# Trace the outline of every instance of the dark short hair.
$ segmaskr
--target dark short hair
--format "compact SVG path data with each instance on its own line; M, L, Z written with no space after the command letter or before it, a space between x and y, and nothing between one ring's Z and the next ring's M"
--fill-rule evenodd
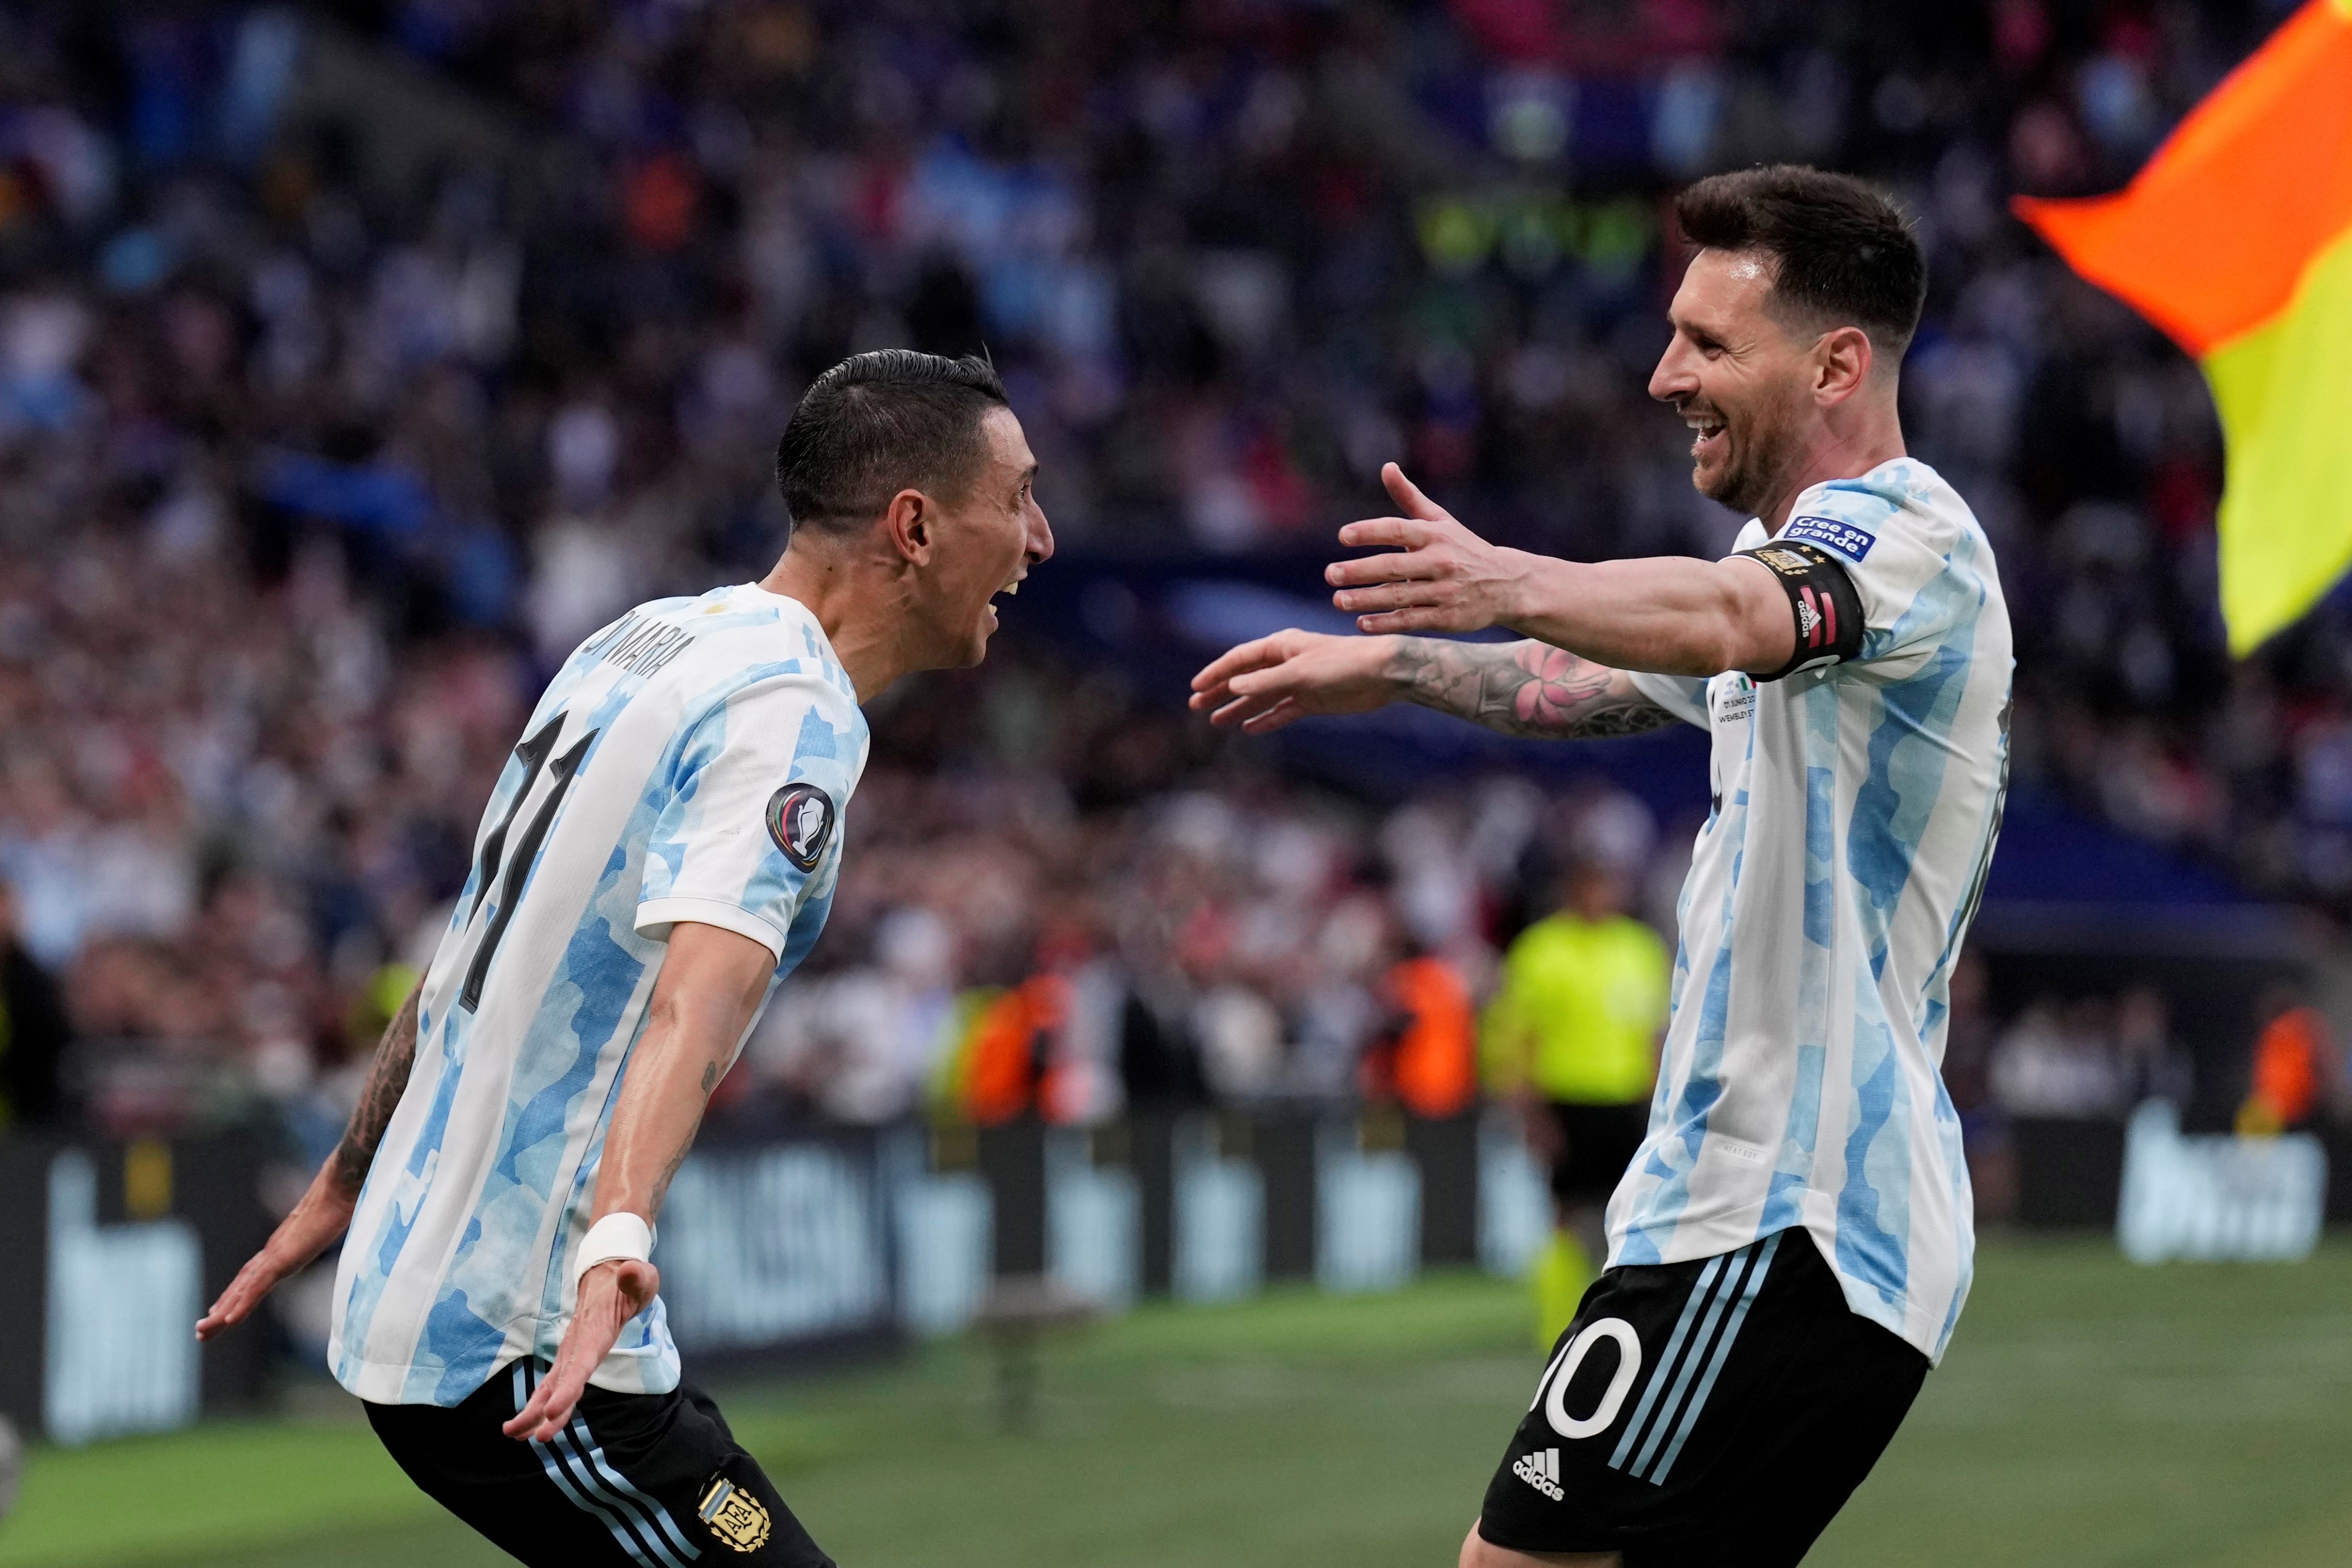
M818 376L804 394L779 440L776 456L777 482L793 526L843 532L876 519L899 491L912 488L949 499L960 497L976 479L985 455L979 426L991 408L1010 405L1003 383L990 361L978 355L950 358L901 348L854 354Z
M1927 292L1926 257L1902 211L1888 196L1859 179L1801 165L1777 164L1717 174L1691 184L1675 198L1675 215L1685 236L1700 247L1728 252L1762 252L1776 259L1773 300L1784 310L1832 326L1852 324L1868 332L1878 351L1898 362L1916 328Z

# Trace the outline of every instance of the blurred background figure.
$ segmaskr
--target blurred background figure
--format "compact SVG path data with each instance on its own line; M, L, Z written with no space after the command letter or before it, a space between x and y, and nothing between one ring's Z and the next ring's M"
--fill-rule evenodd
M2114 1035L2115 1005L2106 998L2086 997L2061 1003L2044 999L2027 1008L2011 1026L1994 1053L1991 1065L1992 1090L2003 1109L2012 1116L2086 1119L2118 1119L2129 1107L2127 1087Z
M2249 1093L2239 1110L2235 1122L2240 1132L2261 1136L2306 1130L2340 1105L2345 1095L2341 1061L2324 1016L2294 986L2275 986L2263 996L2260 1011L2265 1017L2254 1046Z
M18 904L14 889L0 881L0 1130L27 1130L57 1122L64 1108L60 1071L71 1037L71 1027L58 987L47 971L26 950L18 935Z
M2182 1111L2189 1108L2195 1094L2194 1065L2172 1034L2169 1009L2160 990L2143 984L2126 992L2118 1001L2116 1020L2116 1045L2126 1104L2135 1107L2149 1100L2165 1100Z
M1455 963L1438 952L1415 952L1393 963L1383 977L1381 993L1393 1013L1391 1032L1367 1057L1366 1094L1372 1101L1392 1100L1413 1116L1434 1121L1454 1117L1472 1106L1478 1092L1476 1021L1472 992Z
M1566 1327L1605 1253L1604 1207L1645 1134L1661 1037L1667 1019L1670 960L1662 941L1651 928L1625 913L1626 879L1605 861L1586 858L1573 863L1560 880L1559 910L1521 932L1503 959L1500 987L1486 1016L1486 1045L1493 1078L1507 1089L1532 1153L1548 1167L1555 1227L1533 1270L1538 1343L1549 1347Z

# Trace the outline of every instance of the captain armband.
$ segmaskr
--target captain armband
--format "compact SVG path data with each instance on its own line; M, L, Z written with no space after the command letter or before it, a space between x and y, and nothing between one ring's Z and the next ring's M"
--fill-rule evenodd
M1756 560L1770 570L1790 603L1796 635L1790 660L1776 670L1752 677L1759 682L1774 681L1793 674L1850 660L1860 652L1865 628L1860 599L1843 564L1822 547L1802 542L1775 542L1738 553Z

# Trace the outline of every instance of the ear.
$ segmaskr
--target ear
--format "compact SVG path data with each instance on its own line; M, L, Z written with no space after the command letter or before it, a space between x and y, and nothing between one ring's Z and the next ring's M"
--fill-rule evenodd
M921 490L907 488L894 496L886 512L883 528L896 552L902 559L919 567L927 565L934 550L939 510Z
M1869 380L1874 362L1874 347L1866 331L1851 325L1839 327L1824 334L1815 345L1815 400L1825 406L1843 402Z

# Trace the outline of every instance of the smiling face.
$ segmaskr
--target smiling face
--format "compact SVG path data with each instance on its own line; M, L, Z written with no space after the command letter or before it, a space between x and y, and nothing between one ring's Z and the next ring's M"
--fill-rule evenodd
M1648 384L1652 396L1673 404L1693 430L1693 484L1703 495L1738 510L1761 515L1780 499L1798 468L1822 417L1816 398L1818 335L1795 325L1771 303L1775 263L1764 253L1702 249L1691 262L1668 313L1675 335Z
M985 455L961 496L938 505L935 521L926 530L929 553L916 574L912 609L921 623L931 668L968 667L980 663L998 622L993 597L1014 592L1030 566L1049 558L1055 548L1050 528L1033 491L1038 466L1018 420L1011 410L998 405L982 416L980 435Z

